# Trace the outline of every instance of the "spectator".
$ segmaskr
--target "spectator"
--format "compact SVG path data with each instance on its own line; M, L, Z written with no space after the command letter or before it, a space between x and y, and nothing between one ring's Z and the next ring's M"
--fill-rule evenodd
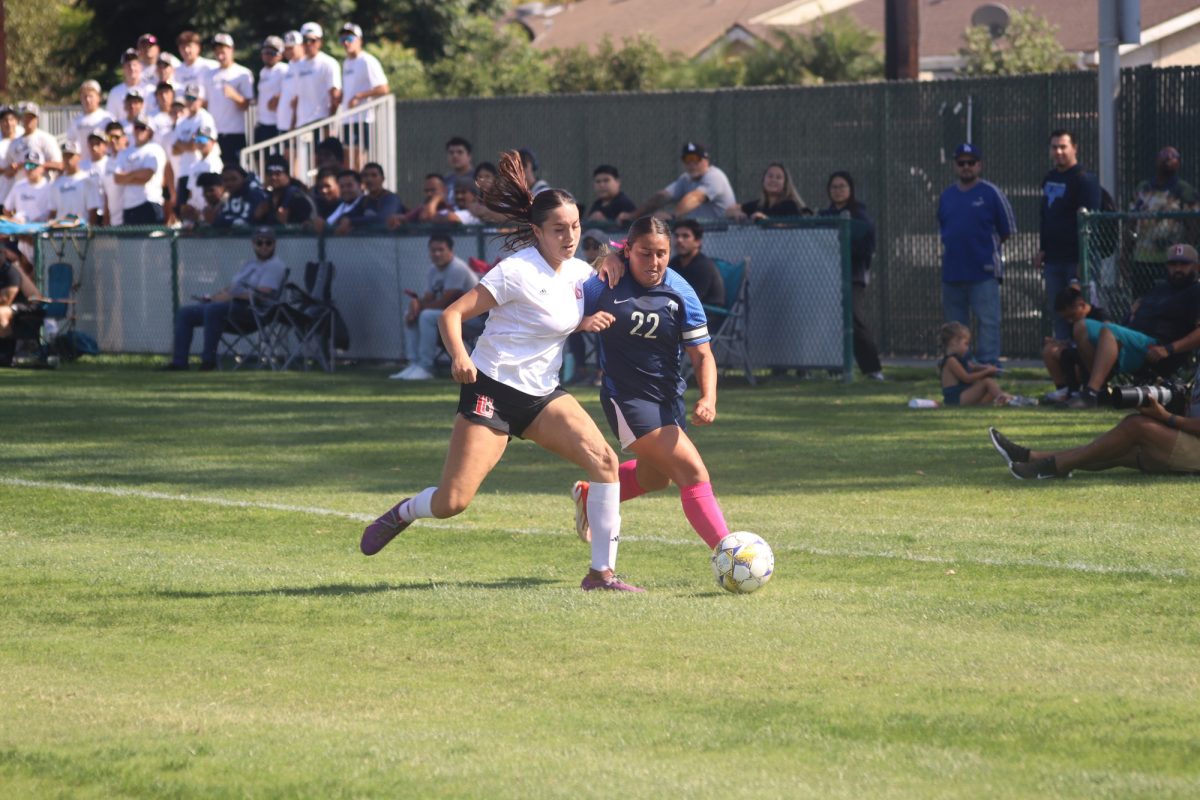
M176 314L172 361L162 369L177 371L187 370L194 329L203 326L203 341L200 371L216 370L217 347L228 320L242 329L249 329L256 323L249 305L253 296L276 297L282 288L287 268L275 254L276 239L272 228L262 227L253 233L254 257L244 262L229 285L214 294L198 297L199 304L182 306Z
M530 188L531 194L535 196L539 193L550 188L549 182L539 178L538 179L539 163L533 151L527 148L521 148L518 152L524 172L526 183Z
M937 214L943 247L942 270L943 317L969 326L972 311L979 322L979 338L976 361L1000 367L1001 343L1000 283L1003 277L1002 243L1017 231L1015 217L1006 196L993 184L979 178L982 171L982 152L975 146L968 143L958 146L954 156L958 181L944 191L940 197Z
M455 181L453 196L455 198L454 207L447 216L447 220L465 225L475 225L482 224L482 220L474 215L472 209L481 206L475 181L470 177L460 177Z
M51 184L46 176L45 161L41 151L33 150L26 155L23 165L23 177L16 181L3 203L9 217L18 223L35 223L49 221L52 208L51 191Z
M219 155L217 144L217 133L211 126L203 125L196 132L194 143L198 157L191 165L187 174L182 176L180 196L180 216L191 221L196 221L205 206L205 201L199 180L203 175L212 173L219 175L223 172L224 164Z
M98 224L101 201L98 187L89 174L80 169L81 157L75 141L68 140L63 146L63 173L51 183L49 219L60 219L73 215L81 221L93 226Z
M318 171L313 190L313 197L315 208L315 214L312 221L314 229L321 232L330 216L336 211L341 204L338 182L338 172L331 169L323 169Z
M87 174L97 201L97 224L110 224L105 214L104 178L108 159L108 143L106 134L102 128L98 128L90 133L87 137L87 158L80 161L80 170Z
M588 379L588 370L586 364L587 351L589 338L594 340L595 334L578 331L571 334L566 341L571 359L569 364L564 358L564 384L571 385ZM581 235L579 249L577 256L595 268L601 264L609 252L609 237L598 229L588 229ZM592 386L602 386L603 373L597 370L590 380Z
M339 40L347 54L342 66L342 88L341 111L346 112L374 98L387 95L389 91L388 81L379 60L373 55L364 51L362 31L358 25L347 21L341 28ZM346 117L343 122L342 138L345 143L365 154L370 140L370 126L375 122L374 111L367 111Z
M1076 322L1073 331L1083 362L1091 374L1080 395L1069 402L1072 408L1095 408L1099 391L1115 368L1118 373L1135 374L1149 363L1161 372L1177 368L1187 356L1200 345L1200 263L1195 247L1180 243L1170 247L1166 264L1167 282L1157 284L1136 304L1128 327L1084 318Z
M762 175L760 198L740 204L731 205L726 211L727 216L738 221L760 221L771 217L782 218L793 218L802 216L808 210L794 187L791 177L784 165L779 162L771 162Z
M20 126L17 110L9 106L1 106L0 111L0 203L5 199L15 182L23 164L13 147L17 139L24 135L24 129Z
M179 140L177 123L185 117L185 109L183 96L173 94L173 98L170 103L169 110L165 115L161 114L151 122L156 128L155 138L163 148L167 155L172 174L177 182L175 188L176 199L178 202L179 184L187 177L180 169L181 155L176 152L176 145Z
M303 183L289 175L288 158L281 155L273 155L268 157L266 164L267 185L269 189L270 215L280 225L299 225L311 221L315 212L315 205Z
M62 170L62 153L55 136L39 128L40 109L36 103L28 102L22 106L22 122L25 133L12 146L16 154L22 158L27 158L30 153L37 152L42 156L42 162L46 170Z
M40 299L40 295L33 281L20 264L20 254L8 246L0 244L0 340L10 337L12 333L12 321L17 312L15 307L34 299Z
M1043 270L1046 288L1048 315L1054 319L1053 326L1055 338L1065 340L1071 338L1071 332L1064 321L1053 317L1052 301L1067 284L1078 281L1078 245L1077 216L1080 209L1100 210L1101 192L1098 182L1084 170L1077 157L1077 142L1072 132L1060 128L1050 133L1050 153L1053 167L1043 180L1040 216L1040 248L1034 259L1034 268Z
M104 204L104 214L107 224L111 226L120 226L124 224L124 186L116 182L116 174L127 155L129 140L121 123L114 120L106 125L105 134L108 150L101 187Z
M446 199L447 193L445 182L442 176L437 173L430 173L425 176L423 184L423 200L421 205L403 214L394 215L387 220L389 229L395 229L406 223L426 223L449 222L448 216L452 210Z
M177 80L175 76L175 71L181 64L180 60L170 53L164 51L159 54L157 62L157 68L158 84L166 83L171 85L173 88L177 88L181 85ZM166 110L160 105L160 110Z
M1143 219L1135 221L1137 234L1130 277L1130 289L1134 298L1142 297L1162 274L1168 250L1173 243L1193 238L1186 229L1182 219ZM1176 147L1168 146L1160 150L1155 159L1156 175L1138 185L1130 211L1150 213L1195 211L1200 205L1195 189L1180 178L1181 156Z
M123 218L125 225L157 225L164 223L163 194L164 176L167 165L166 154L158 144L153 141L154 132L147 119L142 118L133 123L133 145L119 158L114 178L116 183L122 187Z
M344 234L350 231L348 222L345 226L340 226L343 218L354 214L363 199L361 177L359 173L350 169L345 169L337 174L337 183L339 203L336 209L326 218L318 218L314 220L314 228L319 233L323 233L327 226L332 227L334 233Z
M385 178L382 166L373 161L364 166L360 176L364 192L361 199L352 212L348 213L339 220L336 232L340 234L374 228L383 228L389 219L396 215L402 214L406 211L398 196L384 187Z
M484 202L484 195L494 184L498 173L494 164L485 161L478 165L474 172L474 182L477 189L476 201L466 209L481 223L502 223L506 221L505 217L489 209Z
M445 147L446 156L450 171L443 177L448 189L448 202L452 205L457 206L455 195L458 178L476 178L475 169L472 163L472 146L468 140L460 136L454 136L447 141ZM494 179L495 171L494 165L491 170Z
M214 227L224 210L225 192L219 173L204 173L197 178L197 185L201 194L203 205L198 216L185 222L185 226L193 228Z
M209 71L206 86L209 110L215 122L222 159L228 164L238 164L241 151L246 145L245 113L255 97L253 76L249 69L234 62L234 41L228 33L218 33L213 39L213 51L218 65L217 69Z
M160 78L157 72L158 61L161 50L156 35L149 33L144 33L138 39L136 45L136 51L138 58L141 63L144 82L157 84Z
M218 67L217 62L201 56L202 40L197 32L189 30L179 34L176 41L181 62L174 70L174 79L179 85L186 86L190 84L202 85L206 83L208 72Z
M634 211L632 215L635 219L658 211L668 204L674 203L674 216L678 219L722 219L727 208L736 202L732 188L724 172L712 165L708 151L702 143L689 142L684 145L681 156L685 171L672 183L654 195L640 208Z
M300 30L305 58L299 63L298 72L296 128L327 117L335 113L341 100L341 70L336 60L321 51L323 36L322 28L314 22L305 22Z
M212 225L217 228L247 228L264 219L269 212L266 192L254 181L250 180L248 173L240 165L225 162L221 174L221 181L224 191L224 198L221 210Z
M296 126L297 89L299 84L299 65L303 58L302 37L298 31L289 31L283 35L283 56L287 61L287 70L282 76L276 110L276 124L280 134L293 130Z
M1056 387L1054 391L1046 394L1044 400L1053 403L1068 401L1079 393L1081 385L1087 381L1089 374L1079 355L1078 346L1073 342L1065 342L1046 336L1042 353L1043 361ZM1070 285L1059 293L1055 300L1055 312L1073 327L1080 320L1091 319L1102 323L1108 321L1108 316L1104 309L1092 306L1087 300L1078 285Z
M876 247L876 229L863 204L857 198L853 177L846 171L837 171L831 174L827 182L827 194L831 205L821 212L821 216L839 216L851 220L851 253L853 324L853 343L855 360L863 374L872 380L884 380L882 366L877 348L866 320L865 296L870 277L870 266Z
M282 60L284 48L283 40L277 36L268 36L261 45L260 54L263 65L259 73L258 84L259 101L257 107L257 118L254 134L255 143L259 143L278 135L280 131L277 123L282 85L290 66Z
M478 188L481 197L485 195L493 186L498 175L495 165L490 162L485 161L476 167L474 174L475 183Z
M81 85L79 93L80 104L83 110L72 122L68 138L76 143L79 148L79 152L85 152L88 137L97 127L101 127L114 118L101 105L101 86L96 80L86 80Z
M587 213L587 219L594 221L625 222L631 219L636 206L630 197L621 190L620 176L616 167L602 163L593 170L593 187L596 198Z
M1000 406L1009 405L1013 398L1002 390L994 378L999 371L997 366L990 364L980 364L968 360L967 355L970 350L971 331L967 326L959 322L947 322L939 330L939 350L942 355L937 365L945 406L991 405Z
M124 100L124 114L120 120L127 136L132 140L134 123L139 119L146 118L143 114L145 103L140 87L128 91Z
M200 84L191 83L184 88L185 111L176 123L176 133L172 145L173 153L178 156L178 175L189 174L192 164L200 157L196 143L196 137L201 127L215 131L219 130L211 114L203 107L204 89ZM217 156L222 156L218 147Z
M136 51L131 48L125 50L121 58L121 66L123 74L123 81L110 90L106 106L106 110L113 119L121 119L124 115L126 94L132 90L140 90L142 82L142 65L137 56Z
M714 261L702 252L703 229L696 220L685 219L677 222L674 227L675 249L668 266L684 277L693 288L703 304L709 304L724 307L726 302L725 289L722 276Z
M151 124L155 131L155 138L170 156L169 149L165 143L167 136L173 132L176 122L182 111L182 102L176 109L175 104L175 89L169 82L160 82L155 88L156 105L162 110L150 117Z
M454 254L452 237L436 232L430 237L428 247L432 265L428 273L426 292L420 296L409 289L409 308L405 317L405 349L409 364L407 368L389 377L401 380L428 380L433 378L434 361L440 340L439 321L445 308L478 284L478 278L466 263ZM482 331L482 321L477 318L464 325L464 336L472 336L471 323L477 323L476 336Z
M337 138L329 137L319 143L315 149L316 163L317 169L331 169L338 173L347 168L345 162L345 151L341 142Z

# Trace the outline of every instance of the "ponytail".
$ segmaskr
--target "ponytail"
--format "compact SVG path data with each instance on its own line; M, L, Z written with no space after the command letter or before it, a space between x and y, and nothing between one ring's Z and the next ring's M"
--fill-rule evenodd
M531 227L543 224L551 211L565 205L575 205L575 199L570 193L563 190L551 189L541 191L535 197L526 183L524 168L520 154L516 151L505 151L499 162L496 179L483 196L483 201L487 208L516 224L516 228L503 235L505 248L513 251L536 245L537 239Z

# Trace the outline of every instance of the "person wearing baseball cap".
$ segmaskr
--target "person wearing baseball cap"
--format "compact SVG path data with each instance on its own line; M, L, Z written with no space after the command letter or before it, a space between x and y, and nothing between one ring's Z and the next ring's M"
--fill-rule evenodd
M339 34L339 41L347 54L342 66L343 95L340 109L345 112L376 97L380 97L389 93L389 85L379 60L373 55L364 51L362 29L356 24L348 22L343 25ZM375 122L373 110L345 118L342 140L348 145L363 152L367 148L370 135L370 126Z
M81 152L86 152L86 143L88 135L97 127L102 126L113 118L101 105L101 86L96 80L86 80L80 85L79 96L82 113L76 116L72 122L68 136L79 148Z
M157 37L151 33L144 33L138 39L136 45L136 53L143 66L143 73L155 72L157 68L157 63L161 50Z
M26 153L19 163L20 175L4 200L3 206L14 221L22 223L46 222L50 217L50 181L46 178L45 157L39 150L33 150ZM32 250L25 254L32 257Z
M290 176L288 159L282 155L277 154L267 157L265 182L268 189L273 214L276 222L280 224L300 225L310 221L315 213L315 205L304 184Z
M28 155L35 152L40 155L45 169L62 171L62 153L56 137L39 128L41 112L39 106L33 102L27 102L21 105L22 122L25 133L12 144L12 153Z
M670 204L674 203L674 219L723 219L727 208L733 205L736 201L730 182L723 171L712 165L710 155L705 145L695 140L689 140L683 145L681 155L684 171L676 180L655 194L633 213L634 219L653 213Z
M99 223L101 201L98 184L93 180L91 175L81 169L81 150L74 141L69 139L62 147L63 155L63 172L51 183L50 194L50 219L61 219L72 216L92 226Z
M135 121L143 115L145 107L145 99L139 86L128 91L124 99L124 107L125 113L121 120L127 136L133 139L133 126Z
M342 76L340 67L335 59L321 51L323 32L320 26L313 22L306 22L300 29L303 41L302 46L305 58L302 63L296 89L297 99L296 126L299 127L332 115L338 110L342 95Z
M180 66L182 62L171 53L164 51L159 54L156 64L157 82L160 84L165 82L171 84L173 88L178 88L175 72L176 68ZM168 109L160 109L164 111Z
M17 110L10 105L2 105L0 109L0 206L7 196L18 176L20 165L9 159L12 147L15 143L24 133Z
M254 79L249 69L234 62L234 41L228 33L218 33L213 39L213 51L219 66L209 73L207 81L208 91L208 108L216 125L221 154L226 163L237 163L242 149L246 146L245 113L255 97Z
M1186 235L1185 221L1181 219L1164 219L1156 215L1134 221L1136 232L1132 267L1125 273L1133 298L1142 297L1161 276L1169 247ZM1135 212L1172 212L1193 211L1200 207L1200 197L1194 187L1180 177L1182 158L1180 151L1174 146L1168 145L1161 148L1155 159L1155 175L1137 186L1130 209Z
M211 124L204 122L195 127L192 142L194 159L190 161L188 171L180 176L180 200L178 204L180 216L186 221L197 222L205 206L202 188L200 181L201 176L212 173L220 174L224 165L217 142L217 131Z
M182 178L189 174L192 165L199 157L194 139L199 129L205 125L215 131L217 127L212 115L203 105L205 94L204 87L198 83L192 83L184 86L183 97L185 105L183 114L176 122L174 139L171 143L172 154L179 162L172 165L176 175Z
M279 129L277 125L279 98L283 82L290 66L283 61L284 43L281 37L271 35L262 42L260 53L263 66L260 70L258 78L258 86L259 100L257 106L258 111L254 137L256 142L261 142L278 135Z
M304 60L303 39L299 31L293 30L285 33L282 38L283 45L282 56L287 68L281 78L278 100L274 102L277 128L280 134L292 130L295 126L299 69L300 62Z
M153 141L154 130L148 118L142 116L132 121L132 143L127 151L115 163L114 181L120 187L124 225L161 225L164 220L164 182L167 165L167 156L162 147Z

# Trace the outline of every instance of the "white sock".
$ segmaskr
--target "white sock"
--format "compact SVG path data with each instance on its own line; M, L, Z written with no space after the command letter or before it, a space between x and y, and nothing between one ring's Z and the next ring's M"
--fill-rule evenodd
M400 505L398 513L403 520L410 523L421 518L432 518L434 515L431 508L432 499L437 487L429 487Z
M588 519L592 534L591 543L591 568L598 571L615 570L620 534L620 482L606 483L591 482L588 490L587 507Z

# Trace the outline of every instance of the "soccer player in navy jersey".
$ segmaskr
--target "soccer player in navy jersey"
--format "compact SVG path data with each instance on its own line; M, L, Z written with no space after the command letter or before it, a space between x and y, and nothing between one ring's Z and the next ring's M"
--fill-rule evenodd
M620 501L665 488L672 482L679 486L684 513L691 525L711 549L730 532L710 485L708 472L695 445L688 436L684 396L686 384L681 372L682 352L688 353L701 393L691 412L694 425L709 425L716 419L716 370L704 309L689 283L669 267L671 230L664 221L646 216L634 222L621 255L628 270L613 289L596 277L583 285L585 314L607 311L615 320L600 333L600 365L604 375L600 398L607 418L623 449L638 456L619 465ZM577 533L585 542L592 538L587 517L588 482L578 481L574 488Z

